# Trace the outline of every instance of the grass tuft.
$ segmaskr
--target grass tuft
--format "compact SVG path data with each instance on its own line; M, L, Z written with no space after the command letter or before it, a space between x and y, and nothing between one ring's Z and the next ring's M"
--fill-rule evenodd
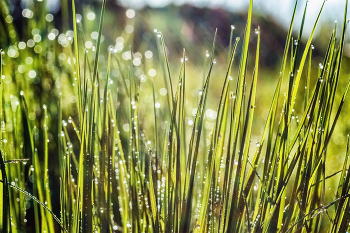
M306 1L297 39L292 37L298 2L295 3L275 88L264 126L258 137L255 128L260 102L258 98L264 67L259 66L262 35L266 32L261 28L252 29L254 0L250 0L244 38L234 40L232 26L229 46L223 56L218 55L217 29L214 35L211 51L204 60L202 72L194 75L187 57L189 49L183 51L180 65L175 64L166 45L167 36L157 31L154 39L159 57L145 59L136 51L135 34L122 34L123 48L104 45L104 19L107 15L106 0L102 2L95 47L91 49L84 48L87 31L90 25L81 20L74 0L72 6L73 29L65 40L45 38L36 42L35 46L20 49L19 34L14 30L6 32L14 27L5 2L1 9L6 29L0 21L0 31L10 46L1 45L6 53L0 55L1 96L0 207L0 232L173 232L177 233L196 232L349 232L350 214L350 174L349 170L350 140L348 136L343 166L332 170L332 138L337 125L346 123L340 116L346 105L346 98L350 85L350 80L339 90L338 86L345 83L343 55L347 25L347 0L344 7L344 17L340 39L337 39L336 25L330 36L320 68L316 72L312 67L318 59L313 53L312 41L326 0L324 0L315 23L306 20L307 6ZM43 32L54 25L44 19L47 9L36 2L32 13L38 18L28 20ZM218 102L213 101L212 90L218 84L217 67L222 68L223 82ZM192 117L189 111L193 81L201 83ZM303 43L304 26L313 23L313 28L307 40ZM68 14L67 1L62 1L63 14ZM225 65L220 67L215 62L224 56ZM149 40L141 42L140 50L148 46ZM238 68L234 60L239 54L240 59ZM217 106L217 112L210 109L214 102ZM163 71L156 74L154 67ZM24 63L30 57L33 61ZM248 59L254 53L254 59Z

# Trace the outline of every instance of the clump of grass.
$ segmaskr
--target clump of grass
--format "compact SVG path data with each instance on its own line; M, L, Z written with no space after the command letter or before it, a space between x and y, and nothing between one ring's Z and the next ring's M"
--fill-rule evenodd
M163 35L157 32L159 60L167 90L165 107L158 109L153 79L141 84L144 71L136 73L131 59L121 59L114 47L109 47L105 63L100 64L102 31L106 0L103 1L96 46L92 51L80 49L85 45L82 22L77 19L73 0L73 33L63 49L69 55L70 63L57 69L55 63L47 59L45 64L39 61L44 58L37 50L48 49L47 56L59 57L54 50L58 45L48 40L37 44L35 55L31 49L18 53L16 35L9 37L13 47L6 50L9 57L1 54L2 125L2 155L0 159L1 180L0 225L2 232L29 232L24 222L28 203L33 203L33 222L29 224L38 232L204 232L309 232L344 232L348 229L350 218L348 214L350 204L348 200L350 184L349 161L349 138L343 168L334 174L327 174L326 163L329 143L342 110L349 87L349 81L338 104L336 100L347 21L347 0L345 6L344 20L339 43L336 38L336 25L331 35L322 66L316 75L310 70L313 60L311 43L324 3L307 41L303 48L301 41L307 8L306 4L297 40L291 38L298 1L296 2L286 41L278 81L260 140L254 148L251 144L256 95L259 83L259 64L260 34L265 33L258 28L251 34L253 4L251 0L244 39L233 41L231 34L226 70L213 130L209 134L209 144L205 145L205 113L215 61L215 32L209 63L206 70L196 112L191 130L186 123L186 85L188 81L185 49L177 82L173 77ZM21 64L27 53L36 56L31 69L41 78L39 86L32 79L24 80ZM37 87L53 80L57 87L55 96L37 95ZM251 39L256 43L253 77L247 78L249 46ZM59 188L49 185L55 180L49 176L49 166L58 160ZM145 113L140 99L146 84L153 101ZM232 73L237 46L242 46L238 74L235 79ZM72 117L64 100L72 92L76 115ZM326 193L328 179L339 182L335 194ZM38 119L34 119L31 110L44 101L43 107ZM279 102L284 77L287 78L286 92L283 96L283 104ZM113 65L119 68L120 76L115 80L110 74ZM56 140L54 154L50 154L50 136ZM60 214L53 214L53 204L59 200ZM131 46L123 50L135 57ZM59 103L55 112L52 103ZM58 136L54 138L49 132L56 132ZM52 195L59 190L59 198ZM115 85L124 92L117 91ZM26 169L27 162L32 165Z

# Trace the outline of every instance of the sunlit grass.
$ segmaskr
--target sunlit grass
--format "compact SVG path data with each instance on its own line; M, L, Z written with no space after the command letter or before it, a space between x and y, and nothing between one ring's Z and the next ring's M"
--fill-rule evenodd
M259 83L261 78L259 65L262 29L252 28L253 4L251 0L244 37L235 39L231 30L230 44L224 55L217 55L217 31L213 35L212 47L201 59L205 65L191 69L185 50L177 65L170 59L165 37L160 31L154 30L157 50L150 51L146 41L134 52L134 27L131 23L116 40L116 44L111 46L104 44L104 35L106 0L104 0L100 15L89 11L86 16L88 23L72 2L73 29L61 34L53 26L53 18L38 1L30 9L23 10L23 17L28 20L21 38L31 38L26 41L20 41L5 3L1 9L6 23L0 29L3 34L1 60L1 144L0 227L3 232L263 232L346 232L350 221L348 196L350 190L349 155L349 138L342 169L329 174L330 141L340 117L349 87L349 83L338 92L341 70L347 22L347 0L341 34L336 32L337 26L329 35L329 43L317 73L311 68L314 62L312 41L324 3L315 22L304 21L308 7L306 3L298 37L293 39L292 34L298 1L295 5L276 82L270 106L265 109L266 117L264 125L255 126L259 101L257 97L264 90ZM302 40L304 23L315 25L305 44ZM64 30L68 27L68 7L63 0ZM213 82L217 87L219 80L222 84L220 96L211 95ZM93 42L85 38L89 27L94 27ZM215 70L218 56L227 63L220 66L220 71ZM337 186L336 190L329 191L328 180ZM132 9L125 14L129 18L137 17ZM255 128L261 128L261 135L256 136ZM200 84L201 89L189 89ZM99 18L99 25L92 22ZM250 48L252 43L256 45L254 50Z

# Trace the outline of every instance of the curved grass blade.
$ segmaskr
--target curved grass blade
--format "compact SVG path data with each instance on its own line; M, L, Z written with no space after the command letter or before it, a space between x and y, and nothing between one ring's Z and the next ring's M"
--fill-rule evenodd
M3 164L14 163L26 162L30 160L28 159L10 159L12 160L8 160L2 161L5 163Z
M17 189L15 190L19 191L29 197L33 200L39 204L46 210L50 213L50 214L56 221L64 231L68 233L68 232L61 223L61 222L47 206L34 196L18 187L13 185L9 182L8 181L7 185L12 188ZM4 180L0 180L0 182L4 184L5 181Z

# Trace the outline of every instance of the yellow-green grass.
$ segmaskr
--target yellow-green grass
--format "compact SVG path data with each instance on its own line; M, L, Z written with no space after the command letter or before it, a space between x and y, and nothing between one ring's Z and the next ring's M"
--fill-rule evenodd
M40 2L33 3L31 11L23 14L27 17L27 25L23 26L24 37L34 38L24 45L16 32L6 3L2 3L1 10L5 23L0 29L6 39L1 57L1 142L0 229L5 232L235 232L345 232L349 225L349 141L341 153L336 153L339 149L332 140L332 136L344 141L346 137L342 130L347 123L345 101L349 86L349 71L343 56L348 0L344 1L344 19L341 32L329 32L329 44L324 49L324 60L316 71L314 62L312 41L321 12L315 22L305 21L307 2L297 38L292 37L296 9L301 6L296 2L278 72L259 67L260 36L264 31L252 28L253 4L251 0L244 37L235 39L231 28L230 45L226 49L216 43L217 32L213 32L212 47L200 59L203 65L187 60L185 48L177 62L168 57L171 48L166 47L166 36L157 30L152 39L146 40L135 50L133 33L119 32L119 44L123 40L123 48L102 43L105 21L106 0L102 3L99 25L82 21L73 0L72 7L73 30L56 36L52 21L47 20L45 6ZM85 36L92 26L96 32L96 43L93 48L87 50ZM66 1L62 1L63 28L68 29L69 8ZM305 43L301 41L304 24L314 24L313 30ZM145 54L150 40L154 40L156 45L152 58ZM255 49L249 48L252 43L256 45Z

